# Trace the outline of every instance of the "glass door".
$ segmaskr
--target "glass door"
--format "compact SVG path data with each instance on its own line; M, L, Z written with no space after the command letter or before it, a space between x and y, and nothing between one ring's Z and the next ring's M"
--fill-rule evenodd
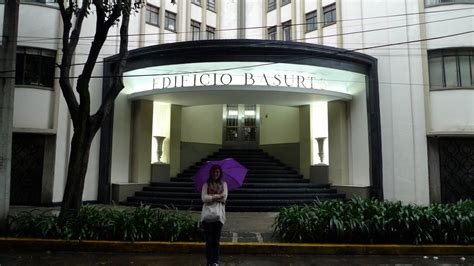
M259 109L258 105L252 104L228 104L224 106L224 116L223 142L223 146L234 148L258 148L259 130Z

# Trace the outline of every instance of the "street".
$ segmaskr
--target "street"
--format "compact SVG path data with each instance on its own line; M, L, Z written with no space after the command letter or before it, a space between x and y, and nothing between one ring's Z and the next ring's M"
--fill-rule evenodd
M205 254L174 255L170 255L143 253L106 253L84 252L51 252L47 251L41 252L2 251L0 254L0 266L15 265L124 265L205 265ZM223 254L221 257L221 265L257 265L261 266L280 265L335 265L339 266L346 265L474 265L474 256L361 256L340 256L334 255L330 256L292 255L237 255Z

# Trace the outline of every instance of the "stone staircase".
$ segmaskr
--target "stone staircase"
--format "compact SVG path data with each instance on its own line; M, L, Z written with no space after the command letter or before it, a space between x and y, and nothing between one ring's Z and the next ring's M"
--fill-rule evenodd
M276 211L283 207L296 204L309 204L319 200L338 199L344 199L345 195L329 187L329 184L320 185L312 184L295 170L259 149L249 150L221 149L193 165L167 182L152 183L141 191L136 192L134 196L127 198L126 205L136 205L141 202L155 207L166 208L173 208L189 210L200 210L202 206L200 194L195 191L193 182L191 178L204 162L210 160L219 160L227 158L233 158L243 165L249 170L244 183L242 187L229 193L225 211Z

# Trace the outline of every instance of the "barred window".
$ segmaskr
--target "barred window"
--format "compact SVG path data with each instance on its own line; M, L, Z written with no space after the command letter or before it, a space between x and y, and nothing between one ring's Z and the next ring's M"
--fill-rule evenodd
M282 33L283 35L282 40L287 41L291 41L291 20L282 23Z
M276 9L276 1L278 0L266 0L268 1L267 4L267 12L271 11L275 9Z
M271 40L276 40L277 34L277 30L276 26L272 26L274 27L269 27L267 30L268 39Z
M191 22L192 36L192 40L200 40L200 29L201 23L200 23L196 21L192 20Z
M310 32L316 30L317 30L317 10L310 12L306 14L306 27L305 25L306 32Z
M425 7L435 6L439 5L454 4L474 4L474 0L425 0Z
M159 26L159 8L148 4L146 6L146 23L156 26Z
M324 20L324 26L326 26L331 25L336 23L336 6L334 3L323 8Z
M215 28L208 26L206 26L207 39L210 40L215 39Z
M207 10L209 10L215 12L215 0L208 0L207 3Z
M168 11L166 11L165 14L165 27L167 30L174 31L175 33L176 29L176 14Z
M192 0L191 2L194 4L201 6L201 0Z
M474 88L474 83L473 79L474 75L474 49L444 49L440 50L428 51L429 72L430 90L457 88Z
M16 66L15 84L20 85L29 85L36 86L53 88L54 84L55 62L55 51L41 49L17 47Z
M283 6L287 4L291 3L291 0L281 0L281 6Z

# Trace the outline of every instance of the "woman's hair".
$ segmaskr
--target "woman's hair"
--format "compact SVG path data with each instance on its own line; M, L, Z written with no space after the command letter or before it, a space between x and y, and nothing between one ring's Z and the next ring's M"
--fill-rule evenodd
M209 176L207 181L208 183L211 182L216 182L220 183L222 180L222 174L223 176L222 168L218 165L214 165L210 168L209 172ZM219 169L220 170L220 174L218 179L214 181L213 177L212 179L212 174L215 169Z

